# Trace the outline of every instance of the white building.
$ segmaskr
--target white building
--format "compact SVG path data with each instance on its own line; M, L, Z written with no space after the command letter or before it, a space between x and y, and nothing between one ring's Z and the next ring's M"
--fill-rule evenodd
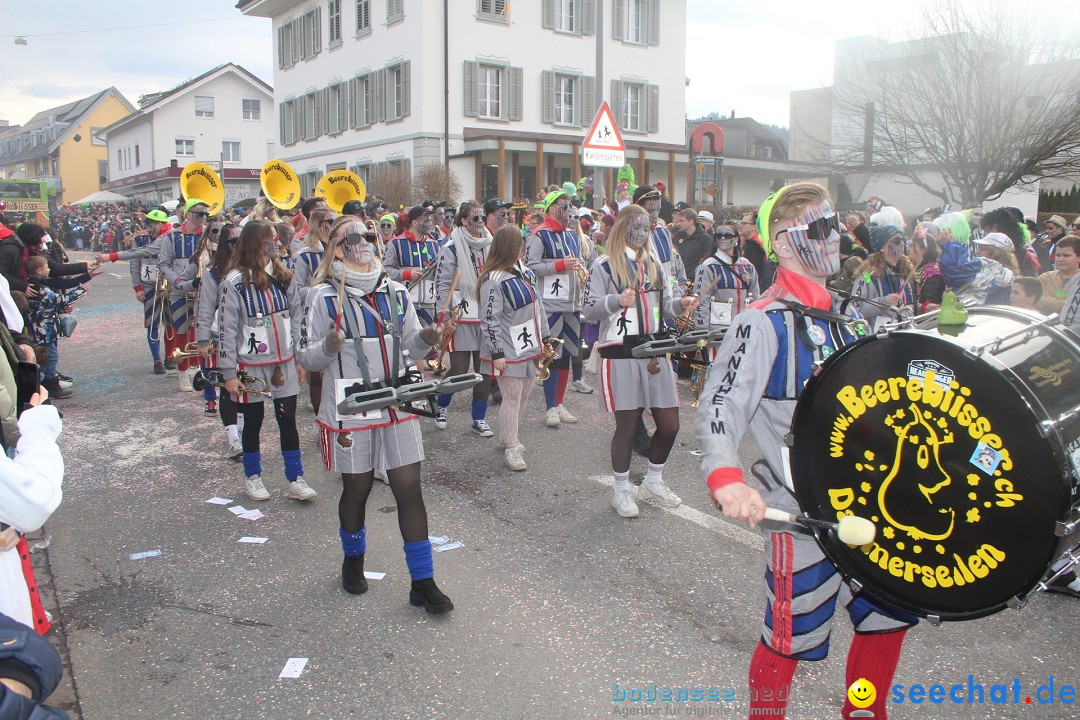
M179 178L182 168L190 162L199 161L211 166L222 176L226 190L226 206L259 195L259 174L264 163L275 155L277 130L272 88L244 68L228 62L169 90L141 97L139 110L96 133L108 144L108 180L101 187L150 205L177 198L179 194Z
M371 185L378 171L395 163L413 172L427 164L448 162L462 184L464 197L532 197L539 187L580 178L589 172L580 166L580 145L601 99L609 100L628 147L627 160L634 167L638 184L663 180L679 199L685 190L687 163L684 114L686 0L434 0L240 0L242 13L272 18L279 153L301 176L304 195L310 195L318 178L331 169L350 168ZM597 67L597 36L602 40L602 76ZM603 28L596 27L597 3L602 6Z

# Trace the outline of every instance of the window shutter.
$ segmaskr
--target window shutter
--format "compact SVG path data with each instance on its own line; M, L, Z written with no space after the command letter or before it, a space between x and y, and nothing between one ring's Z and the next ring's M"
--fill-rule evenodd
M595 31L596 9L595 0L581 0L580 3L581 10L580 11L581 16L577 24L582 35L594 35Z
M327 121L326 126L327 134L335 135L341 132L340 116L341 100L341 86L340 84L332 88L327 88Z
M625 0L614 0L613 7L612 26L613 40L624 40L624 27L626 10L625 5Z
M655 46L659 44L659 0L647 0L647 26L646 30L647 44Z
M595 77L591 76L583 76L581 79L581 86L582 90L578 124L584 126L590 123L596 110L596 95L595 91L596 81Z
M356 7L357 16L356 27L357 34L364 32L370 31L370 0L357 0Z
M555 17L554 0L543 0L542 11L542 27L546 29L553 29L555 26Z
M651 133L655 133L659 132L659 85L651 84L646 86L647 121L646 128L647 132Z
M302 29L303 23L302 18L298 18L290 24L291 47L292 63L294 64L300 60L300 47L302 43L302 38L303 34Z
M285 110L285 103L279 103L279 134L280 142L283 146L288 143L286 135Z
M411 61L407 60L401 65L402 90L401 88L402 98L402 117L408 117L411 113Z
M385 68L376 71L375 76L376 81L375 96L375 114L372 122L381 122L386 120L386 97L387 93L386 82L387 74Z
M321 52L322 46L321 19L321 7L315 9L314 18L314 37L313 50L312 54L315 55Z
M554 123L555 119L554 105L555 79L553 71L544 70L542 73L542 123Z
M523 118L523 68L519 67L509 67L509 120L514 121L521 121Z
M477 117L478 113L478 62L465 60L464 65L464 115L467 117Z
M285 56L284 33L283 31L285 26L280 26L277 31L278 53L277 51L278 59L278 66L280 70L285 67Z
M623 81L612 79L610 88L611 108L615 122L621 130L625 127L626 123L625 94Z

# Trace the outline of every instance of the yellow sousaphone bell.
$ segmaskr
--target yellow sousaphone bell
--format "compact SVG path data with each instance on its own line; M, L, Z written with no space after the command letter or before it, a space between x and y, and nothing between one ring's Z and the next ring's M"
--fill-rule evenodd
M273 159L265 163L261 170L260 179L262 190L268 201L277 208L288 211L297 205L301 197L301 186L297 173L284 161Z
M336 212L341 212L345 203L351 200L356 200L362 203L366 197L366 188L362 179L354 173L346 170L334 170L323 176L316 185L314 196L325 198L327 205Z
M192 162L183 168L180 178L180 191L183 197L190 200L196 198L205 202L209 207L208 211L210 216L214 216L223 208L225 200L225 191L224 184L217 172L207 165L199 162Z

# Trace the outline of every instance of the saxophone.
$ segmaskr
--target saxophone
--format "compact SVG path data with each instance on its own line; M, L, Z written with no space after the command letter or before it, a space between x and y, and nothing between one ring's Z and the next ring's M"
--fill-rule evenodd
M453 332L444 331L442 336L436 345L431 349L439 351L436 358L426 360L426 364L429 371L436 373L446 372L448 368L442 364L450 342L453 337ZM464 309L463 305L458 305L450 311L448 318L447 325L454 323L463 315Z
M674 324L676 332L680 336L692 330L695 322L692 309L688 308L683 314L674 318ZM683 296L693 295L694 289L694 280L687 278Z
M689 386L694 398L689 407L696 408L699 406L700 396L707 378L708 371L710 366L702 363L691 362L691 366L693 373Z
M543 344L540 357L537 361L537 381L541 383L547 380L550 376L550 370L549 366L551 362L558 353L559 346L564 342L561 338L555 338Z

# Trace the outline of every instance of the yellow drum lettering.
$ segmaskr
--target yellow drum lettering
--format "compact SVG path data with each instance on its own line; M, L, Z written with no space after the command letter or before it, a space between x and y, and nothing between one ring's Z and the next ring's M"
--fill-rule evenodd
M828 493L832 507L839 512L845 510L850 506L854 500L854 492L852 488L841 488L837 489L829 489Z
M865 405L859 400L855 388L849 385L840 389L837 394L837 398L851 415L854 420L863 415L866 409Z
M890 401L889 385L886 380L882 379L875 382L874 387L875 396L879 402L884 403Z

